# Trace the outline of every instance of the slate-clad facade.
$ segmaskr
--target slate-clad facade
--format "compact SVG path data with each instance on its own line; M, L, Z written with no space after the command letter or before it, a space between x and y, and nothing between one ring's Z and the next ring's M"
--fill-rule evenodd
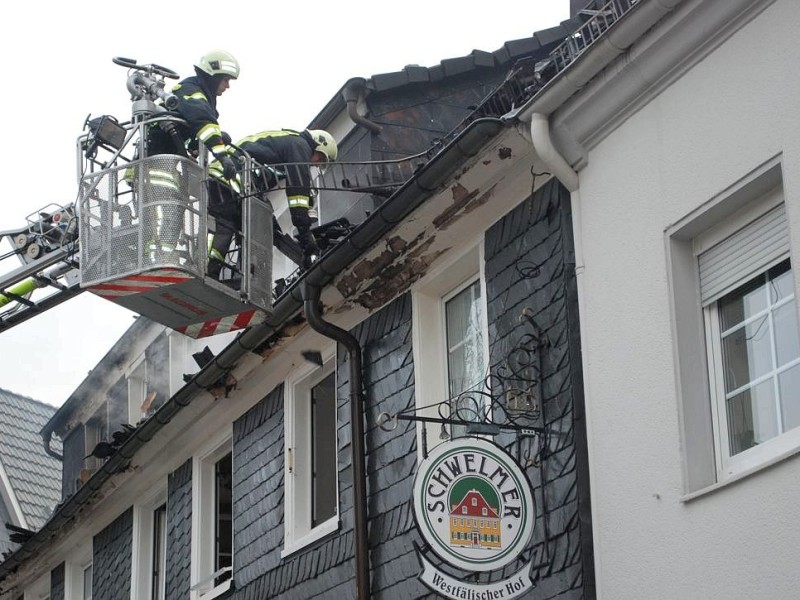
M543 407L541 423L554 431L539 465L529 465L526 472L534 490L537 520L529 550L535 566L536 597L593 597L590 527L585 514L588 499L588 481L579 475L587 470L584 433L580 420L582 395L574 294L574 267L571 260L571 220L565 192L560 185L552 181L485 232L486 288L492 365L499 365L521 336L518 317L522 308L528 307L550 343L543 355ZM280 555L284 534L284 387L280 385L233 423L234 503L234 598L308 598L353 597L354 549L348 365L346 352L337 351L339 488L340 531L284 559ZM411 295L405 292L352 330L362 348L366 431L371 589L374 598L436 598L418 579L420 567L414 548L423 544L414 520L412 490L418 461L416 425L410 420L391 432L377 426L378 415L410 409L415 403ZM167 599L189 598L191 560L192 466L190 460L169 475L167 487ZM129 509L94 538L94 597L108 599L129 598L132 514ZM515 457L526 443L506 433L496 439ZM63 564L52 575L52 598L63 598ZM511 566L491 577L499 579L514 570ZM468 578L469 574L450 569L454 575Z
M93 544L93 567L92 600L114 600L130 597L131 581L133 512L130 508L95 537Z
M530 466L526 472L533 487L537 516L532 546L539 597L550 598L569 592L579 597L593 597L593 579L589 482L583 410L580 346L569 195L561 185L551 179L533 198L524 202L488 230L486 236L486 279L488 316L492 365L499 365L528 331L520 325L519 316L526 307L546 338L542 353L542 407L539 425L548 430L538 467ZM513 456L516 440L506 438L503 443Z
M530 549L536 569L537 597L593 597L590 525L586 520L589 481L579 476L587 469L582 414L578 333L574 302L574 267L571 260L571 223L567 196L560 185L552 181L486 232L486 271L492 363L499 364L520 336L517 317L522 307L529 307L550 341L544 360L544 406L542 423L554 431L540 465L526 470L535 492L537 521ZM337 356L340 532L281 560L284 518L283 386L277 387L233 424L234 498L234 598L311 598L352 597L354 541L350 449L348 358L340 346ZM414 523L412 491L417 462L416 424L407 420L391 433L375 425L381 413L394 413L414 407L414 376L411 297L407 292L373 314L352 331L362 347L366 424L371 589L374 598L436 598L418 579L420 568L414 548L422 543ZM187 570L183 526L191 520L184 511L170 509L169 520L177 531L168 538L175 541L169 556L182 555L181 564L171 563L170 573ZM188 484L174 485L179 476L171 476L168 506L191 510L186 498ZM515 456L519 440L507 434L498 439ZM186 597L172 585L167 598Z
M167 493L168 497L167 508L166 598L185 598L189 595L190 581L192 505L192 467L190 459L176 471L170 474L168 480Z

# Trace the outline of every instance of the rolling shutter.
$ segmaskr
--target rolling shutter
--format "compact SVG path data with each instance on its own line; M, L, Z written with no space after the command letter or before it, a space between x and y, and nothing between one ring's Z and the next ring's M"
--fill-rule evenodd
M789 234L784 205L782 204L749 224L728 238L698 256L699 266L701 301L704 306L718 299L756 275L787 257L789 253Z

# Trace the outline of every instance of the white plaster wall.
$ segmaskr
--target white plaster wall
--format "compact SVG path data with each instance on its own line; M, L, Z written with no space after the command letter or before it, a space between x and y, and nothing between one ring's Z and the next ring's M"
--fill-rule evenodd
M772 157L782 152L787 211L792 227L793 263L800 266L800 46L797 39L800 5L796 0L778 0L592 149L575 198L580 204L585 269L582 276L582 339L585 368L597 583L601 599L784 599L800 597L800 525L800 455L691 502L683 502L682 461L665 245L665 229Z

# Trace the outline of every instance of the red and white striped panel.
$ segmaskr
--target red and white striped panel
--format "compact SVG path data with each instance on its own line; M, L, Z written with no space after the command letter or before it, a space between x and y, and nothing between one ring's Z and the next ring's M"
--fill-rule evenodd
M113 301L117 298L150 291L157 288L177 284L193 278L193 276L177 269L160 269L137 275L130 275L110 282L93 285L87 288L92 292L106 299Z
M227 332L239 330L263 321L265 316L264 312L257 310L248 310L237 314L225 317L213 319L203 322L188 325L176 328L176 331L196 339Z

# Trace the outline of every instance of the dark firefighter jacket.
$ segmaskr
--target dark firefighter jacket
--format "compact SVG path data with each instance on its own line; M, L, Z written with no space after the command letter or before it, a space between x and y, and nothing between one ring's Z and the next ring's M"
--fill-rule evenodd
M178 126L179 133L190 153L196 154L199 142L204 143L211 153L216 156L227 155L231 151L224 141L218 120L219 114L216 108L216 87L218 83L214 77L202 73L195 76L188 77L173 87L172 92L178 99L178 105L175 111L187 124ZM155 128L150 132L148 143L150 154L177 153L173 141L161 129Z
M237 146L246 152L257 162L263 165L285 165L289 163L303 163L295 166L291 165L286 167L284 175L287 180L286 193L289 207L293 217L298 213L307 215L307 209L312 205L311 194L311 177L309 165L314 150L315 144L311 136L307 131L299 132L291 130L282 130L278 131L265 131L247 137L239 141Z

